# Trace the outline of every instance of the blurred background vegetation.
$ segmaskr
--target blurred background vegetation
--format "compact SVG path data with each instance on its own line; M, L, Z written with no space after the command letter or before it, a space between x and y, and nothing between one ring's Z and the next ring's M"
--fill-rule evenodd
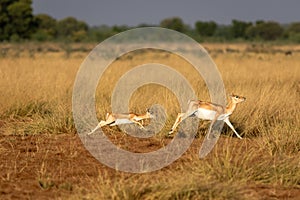
M0 0L0 42L44 41L65 42L100 42L109 37L117 33L130 29L138 27L146 27L151 26L169 28L186 34L198 41L216 42L231 41L235 42L244 41L280 41L292 43L300 43L300 22L292 22L288 24L283 24L273 21L262 21L251 22L236 20L232 20L231 24L227 25L219 24L213 21L196 21L193 28L185 23L180 17L173 17L164 19L158 24L141 24L135 27L130 27L125 25L119 26L109 26L105 25L93 26L89 26L86 22L78 20L74 17L69 17L58 20L47 14L40 14L34 15L31 5L33 0Z

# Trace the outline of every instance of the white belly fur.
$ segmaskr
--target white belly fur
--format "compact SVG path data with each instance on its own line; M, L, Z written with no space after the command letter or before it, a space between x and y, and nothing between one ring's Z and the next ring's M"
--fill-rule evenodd
M216 111L204 109L203 108L199 108L194 114L199 118L205 120L213 120L215 118L216 112ZM219 120L223 120L228 116L225 114L223 114L219 116L218 119Z
M115 125L124 124L128 124L133 123L133 122L127 119L116 119L114 123L112 124Z

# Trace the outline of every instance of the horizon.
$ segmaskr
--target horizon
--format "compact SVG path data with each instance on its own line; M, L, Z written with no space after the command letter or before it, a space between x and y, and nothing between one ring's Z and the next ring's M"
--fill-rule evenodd
M79 20L86 22L91 27L104 25L111 26L137 26L141 24L157 25L166 18L177 17L181 18L185 24L194 27L196 21L213 21L220 25L230 25L233 19L254 23L259 20L268 21L274 21L284 25L300 21L300 14L298 10L300 3L295 0L290 0L283 3L281 0L275 0L270 3L266 1L261 2L257 0L250 2L241 2L237 0L217 1L212 2L207 0L200 2L191 1L183 2L176 0L165 0L160 2L156 1L148 2L141 2L137 0L128 0L125 2L120 2L116 3L108 0L99 1L95 0L82 1L76 0L64 0L65 6L61 6L61 1L55 0L50 1L42 0L33 0L32 6L34 14L46 14L58 20L68 17L74 17Z

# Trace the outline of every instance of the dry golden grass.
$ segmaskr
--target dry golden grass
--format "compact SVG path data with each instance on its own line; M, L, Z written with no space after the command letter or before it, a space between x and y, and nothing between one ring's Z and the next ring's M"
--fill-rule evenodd
M237 130L245 139L241 141L230 137L233 133L226 126L223 130L222 139L208 157L200 161L197 156L197 148L192 148L183 159L162 170L147 174L129 174L117 172L113 175L100 173L98 177L90 177L86 183L78 186L74 181L73 192L67 196L72 199L222 199L263 199L264 195L256 191L258 187L270 188L275 191L300 189L300 119L299 115L300 85L300 55L298 51L289 57L280 52L253 53L246 52L247 45L230 45L235 52L220 53L219 49L226 48L226 45L217 46L207 44L223 78L226 90L247 97L247 101L238 106L231 119ZM77 133L73 123L71 109L72 87L79 67L87 53L72 53L68 58L61 52L55 53L36 53L34 56L24 53L16 57L13 53L0 58L0 134L7 135L15 135ZM135 66L143 63L154 62L168 65L178 70L187 77L200 99L209 100L208 92L203 81L193 73L189 64L174 55L160 52L148 52L144 54L126 55L113 63L100 81L96 96L98 117L103 118L106 112L110 111L110 98L113 87L122 74ZM165 88L152 85L148 85L138 89L134 94L130 103L130 109L134 112L142 112L153 103L159 103L165 107L169 116L164 132L170 128L179 109L175 96ZM198 141L202 139L208 124L204 122L204 128L199 129L200 137ZM120 134L117 128L105 129L110 134ZM164 134L159 134L157 138L164 138Z

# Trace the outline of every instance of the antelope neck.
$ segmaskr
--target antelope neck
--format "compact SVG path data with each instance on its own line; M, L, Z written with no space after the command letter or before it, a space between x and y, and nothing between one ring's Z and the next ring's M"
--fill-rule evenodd
M235 109L237 104L235 103L231 100L230 101L226 107L226 113L229 114L230 113L231 114Z

